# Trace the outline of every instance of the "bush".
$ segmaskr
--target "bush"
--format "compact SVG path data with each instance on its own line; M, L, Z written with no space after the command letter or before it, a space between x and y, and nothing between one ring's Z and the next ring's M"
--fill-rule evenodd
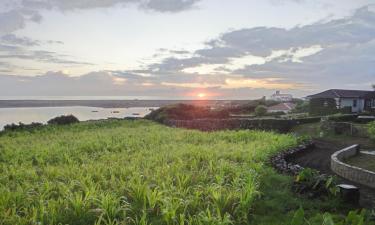
M267 107L263 105L260 105L256 107L255 110L255 115L259 116L263 116L266 115L267 111Z
M52 119L47 122L48 124L61 125L65 125L69 124L78 123L79 121L75 116L71 115L61 115L63 116L56 117Z
M297 104L295 108L295 109L292 110L292 113L308 113L309 111L309 102L307 101L303 101L301 102L297 102Z
M25 124L21 123L17 124L11 123L13 124L9 124L5 126L4 127L4 131L9 131L24 130L28 130L43 126L43 124L41 123L36 123L34 122L30 124Z
M375 142L375 122L371 122L373 123L370 123L368 127L368 131L370 138L374 140Z
M340 113L345 114L351 114L352 112L352 107L348 106L346 106L344 107L339 109Z
M294 191L300 194L306 194L310 197L314 198L319 197L330 195L334 196L338 193L338 189L336 185L336 181L335 177L326 175L325 174L321 174L316 170L308 168L305 168L298 174L293 185Z
M317 99L312 99L310 100L309 109L309 114L313 116L321 116L334 114L338 112L335 99L331 98L315 98Z
M353 114L347 114L341 115L343 114L336 114L338 115L334 115L328 116L328 120L336 122L351 122L356 121L356 120L358 116Z
M267 116L271 116L280 117L284 115L286 115L286 113L282 111L277 111L279 112L274 112L266 113Z
M163 123L167 120L187 120L207 118L215 119L228 118L230 113L226 110L211 110L210 108L184 104L176 104L178 105L173 105L159 108L159 109L152 112L144 118Z

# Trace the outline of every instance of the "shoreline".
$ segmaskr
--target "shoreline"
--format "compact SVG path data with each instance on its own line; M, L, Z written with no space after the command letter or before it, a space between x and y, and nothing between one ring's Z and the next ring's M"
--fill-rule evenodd
M183 104L187 104L211 106L234 103L239 104L243 104L250 101L248 100L0 100L0 108L24 108L47 107L72 107L77 106L105 108L119 108L142 107L162 107L168 105L183 103Z

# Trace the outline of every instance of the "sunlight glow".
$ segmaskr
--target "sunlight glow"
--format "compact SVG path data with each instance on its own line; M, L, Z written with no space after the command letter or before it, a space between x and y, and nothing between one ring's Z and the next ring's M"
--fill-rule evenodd
M196 95L200 98L202 98L206 97L206 94L204 93L198 93L198 95Z

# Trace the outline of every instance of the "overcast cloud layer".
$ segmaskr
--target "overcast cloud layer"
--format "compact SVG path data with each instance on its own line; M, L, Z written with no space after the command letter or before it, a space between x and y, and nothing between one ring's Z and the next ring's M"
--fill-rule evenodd
M68 54L43 50L43 46L62 46L66 43L59 40L36 40L14 33L25 27L27 23L38 23L45 19L41 12L45 10L70 11L100 8L136 6L141 10L163 13L178 13L188 10L199 10L198 0L108 0L104 1L48 0L26 0L12 1L4 0L0 4L0 96L59 96L75 95L90 96L119 95L134 96L160 96L164 98L194 98L200 92L207 93L208 97L219 98L248 98L268 95L276 89L302 96L321 90L331 88L368 89L375 80L375 7L370 5L357 9L351 16L339 19L326 20L303 26L298 26L291 29L272 27L258 27L238 29L228 31L204 43L204 47L191 51L183 49L161 49L154 54L154 60L142 63L137 69L124 68L120 70L100 70L96 72L89 72L80 76L70 76L65 72L48 72L44 75L29 73L36 76L17 76L13 71L27 67L13 62L28 60L43 63L66 65L68 67L93 66L92 62L76 59ZM274 1L281 5L285 1Z

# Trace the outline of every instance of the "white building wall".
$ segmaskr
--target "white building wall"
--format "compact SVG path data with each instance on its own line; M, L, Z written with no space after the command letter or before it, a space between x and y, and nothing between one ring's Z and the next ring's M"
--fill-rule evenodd
M348 107L352 107L352 112L362 112L364 109L364 105L365 103L363 99L355 98L343 98L345 99L341 99L341 103L340 108ZM354 104L354 100L357 100L357 105L358 106L354 107L353 102Z

